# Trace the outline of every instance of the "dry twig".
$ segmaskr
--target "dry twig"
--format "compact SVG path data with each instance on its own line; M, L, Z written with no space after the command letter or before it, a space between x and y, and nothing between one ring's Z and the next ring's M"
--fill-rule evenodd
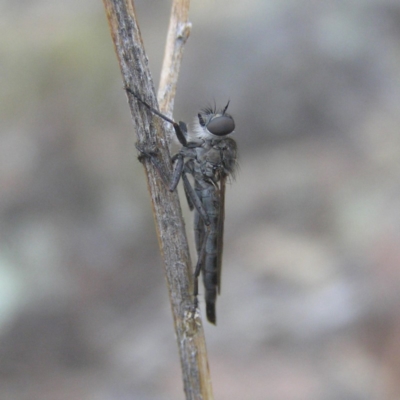
M143 160L153 207L153 211L160 248L164 261L170 300L181 363L186 399L213 399L204 334L200 317L197 313L193 314L192 281L190 259L184 224L177 193L170 193L165 186L149 160ZM133 0L103 0L105 7L116 52L125 86L130 88L153 107L157 108L153 82L148 67L148 63L136 18ZM171 114L183 48L190 31L190 25L187 20L189 0L174 0L159 93L162 111ZM156 152L159 159L171 173L170 155L163 122L128 93L128 98L133 121L138 137L139 146Z

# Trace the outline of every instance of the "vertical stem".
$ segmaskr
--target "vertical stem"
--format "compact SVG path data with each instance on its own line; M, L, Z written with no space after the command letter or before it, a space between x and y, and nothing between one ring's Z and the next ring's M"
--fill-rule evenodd
M158 99L161 111L171 117L174 104L174 101L181 62L182 60L184 47L186 42L189 37L191 29L191 24L188 19L190 0L174 0L172 7L166 43L158 93Z
M172 193L168 191L154 167L148 159L143 159L153 210L160 249L164 262L169 295L180 358L186 399L200 400L213 399L204 334L200 317L197 312L193 314L192 284L190 259L184 224L178 197L176 192ZM133 0L103 0L121 72L124 85L130 88L153 107L157 108L154 87L136 18ZM168 173L171 173L171 162L163 122L128 93L128 99L134 125L137 133L139 145L145 148L155 148L160 162L166 167ZM172 72L165 72L167 78L162 77L162 87L167 89L160 89L161 97L172 111L173 101L183 45L187 38L190 30L190 24L186 23L182 33L175 37L180 54L176 54L176 50L172 50L166 59L176 61L168 61L173 67L164 67ZM187 19L188 1L179 0L174 2L170 26L183 27L180 23L172 22L175 17L179 21L178 17L181 4L187 4L186 13Z

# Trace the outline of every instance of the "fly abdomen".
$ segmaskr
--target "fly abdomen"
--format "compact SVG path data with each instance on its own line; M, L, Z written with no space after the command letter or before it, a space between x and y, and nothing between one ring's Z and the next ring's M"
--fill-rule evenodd
M205 260L205 264L203 272L203 281L205 289L206 314L209 322L216 324L216 312L217 284L217 279L218 273L216 269L217 263L217 254L206 254Z
M205 291L206 310L207 318L211 323L216 324L216 319L215 306L218 289L218 233L217 231L219 215L219 195L214 185L209 184L207 188L201 190L197 189L196 192L209 218L210 225L206 227L199 214L195 216L195 226L197 250L200 257L200 251L203 244L203 240L206 240L204 258L202 264L202 272ZM208 230L207 235L205 230Z

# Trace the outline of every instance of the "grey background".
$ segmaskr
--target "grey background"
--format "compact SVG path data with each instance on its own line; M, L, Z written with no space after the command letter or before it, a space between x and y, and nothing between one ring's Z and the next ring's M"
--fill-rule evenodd
M190 18L194 28L185 50L174 116L189 123L202 105L215 101L220 105L231 99L230 110L237 124L235 136L240 150L240 169L236 181L228 188L222 294L218 301L218 327L205 326L215 398L219 400L397 400L400 396L400 295L400 178L399 92L400 78L400 5L395 0L243 0L192 1ZM183 399L180 370L165 283L142 166L136 159L135 135L101 1L1 1L0 6L0 97L0 399L5 400L159 400ZM136 6L154 80L158 82L170 7L170 1L142 0ZM185 217L191 242L191 216L185 206Z

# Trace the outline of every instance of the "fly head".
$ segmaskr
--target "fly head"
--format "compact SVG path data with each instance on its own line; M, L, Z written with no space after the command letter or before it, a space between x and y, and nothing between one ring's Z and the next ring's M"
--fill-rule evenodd
M198 114L198 118L200 126L204 129L206 129L212 134L218 136L225 136L233 132L235 128L235 124L233 119L231 115L226 112L229 105L229 100L227 104L222 110L217 110L214 108L209 107L202 110L202 112Z

